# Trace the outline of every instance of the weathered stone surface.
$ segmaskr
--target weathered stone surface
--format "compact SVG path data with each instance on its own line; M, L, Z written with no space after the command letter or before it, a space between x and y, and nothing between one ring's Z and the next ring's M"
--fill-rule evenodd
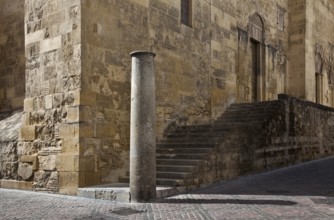
M18 140L18 132L21 125L21 120L22 112L20 111L12 114L2 115L0 122L0 179L12 179L17 180L18 176L17 177L18 162L19 154L17 150Z
M0 142L3 143L17 141L18 139L18 132L21 125L21 121L22 111L16 111L16 112L4 114L1 116L0 127Z
M156 64L156 137L159 141L167 130L175 125L205 123L218 118L232 103L241 102L275 100L280 92L329 106L334 106L333 67L334 29L334 0L269 0L265 1L225 0L206 1L202 0L192 0L191 21L187 26L181 22L181 1L153 0L115 0L111 1L49 0L0 0L0 120L7 118L6 113L24 107L19 144L14 141L1 143L0 168L1 178L16 179L20 156L34 155L44 158L35 165L33 161L24 162L34 166L35 190L57 191L74 193L77 186L99 182L115 182L129 170L130 106L130 59L128 55L131 51L144 49L157 53ZM55 186L56 181L48 185L43 178L35 178L35 174L58 172L60 187ZM67 169L51 160L63 155L79 159ZM313 139L297 139L301 145L309 146ZM295 124L299 129L298 135L306 131L303 127L308 124ZM18 136L15 132L5 132L5 139ZM301 117L315 112L306 110ZM94 161L94 165L88 166L88 161ZM91 174L95 176L91 179L86 177Z
M33 188L32 182L24 181L8 180L6 180L2 179L1 181L0 179L1 184L1 188L13 189L22 190L32 190Z
M45 171L52 171L56 169L56 155L50 155L48 156L40 156L38 157L40 166L39 164L40 169L44 170Z
M155 120L155 89L154 66L154 60L155 54L147 51L131 52L132 61L131 104L130 144L130 182L131 202L146 202L156 197L156 155ZM142 179L142 173L145 173L146 177Z
M27 163L19 163L18 171L18 175L24 180L28 180L32 177L33 173L33 166Z
M25 155L21 156L20 161L23 163L31 163L33 167L33 170L38 170L38 158L36 154L34 155Z

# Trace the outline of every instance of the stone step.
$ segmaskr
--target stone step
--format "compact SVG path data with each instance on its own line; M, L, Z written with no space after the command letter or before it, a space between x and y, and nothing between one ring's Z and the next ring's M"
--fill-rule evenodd
M167 139L178 138L210 138L211 136L211 131L205 131L197 133L194 133L185 131L183 132L178 132L171 134L167 134L166 137Z
M211 124L207 124L209 125L194 125L184 126L180 126L176 127L175 132L179 132L184 131L192 132L196 133L204 131L209 131L211 127Z
M158 178L156 182L158 184L156 185L163 186L184 186L185 184L185 180L183 179L176 179Z
M280 106L281 105L269 106L254 107L248 106L250 107L236 106L232 108L227 109L221 116L225 114L228 114L232 112L236 112L237 111L242 113L244 112L248 112L252 114L256 114L258 112L269 110L275 110L279 108Z
M167 153L163 154L156 154L157 159L179 159L194 160L198 160L205 159L207 157L207 153Z
M185 141L179 142L174 141L176 142L165 143L157 144L157 149L164 148L212 148L216 145L213 144L207 143L198 143L200 144L192 143L186 143L186 139Z
M161 171L162 172L191 172L195 170L196 170L196 166L189 166L173 165L157 165L156 168L157 172Z
M173 165L190 166L198 166L199 164L202 160L194 159L157 159L156 162L157 165Z
M251 102L238 103L234 103L229 107L232 108L236 106L241 106L245 107L252 106L264 106L279 105L280 103L279 101L275 100L270 100L272 101L267 101Z
M222 127L226 130L229 130L230 132L230 128L235 127L241 125L241 126L245 124L255 124L253 125L261 124L265 122L269 116L268 117L253 119L237 119L239 120L234 119L230 119L219 121L218 121L214 124L214 128L211 130L214 131L218 126Z
M185 185L185 180L183 179L167 178L157 178L156 180L156 184L159 186L181 186ZM127 176L125 177L120 177L119 180L120 184L128 183L130 182L130 178Z
M156 175L157 179L163 178L164 179L185 179L190 176L192 175L188 172L172 172L158 171Z
M185 144L189 146L193 146L195 147L198 145L214 145L215 143L215 141L211 138L193 138L177 137L173 137L175 138L165 139L161 140L157 145L158 146L166 144L168 145L173 144Z
M217 121L214 125L213 131L218 128L224 128L224 130L230 130L231 128L235 128L241 126L255 126L263 123L265 121L263 120L260 120L256 121L238 121L231 123L223 121Z
M194 138L205 138L205 135L208 135L210 138L210 133L212 132L215 127L213 123L210 128L211 129L206 130L202 129L204 130L183 130L175 131L172 133L170 133L166 134L166 137L169 138L173 138L173 136L178 137L184 135L191 135L193 139ZM228 129L226 129L225 128L226 132L228 132ZM225 129L223 127L222 130L224 130ZM201 135L203 136L200 136Z
M157 154L168 154L175 153L175 154L182 153L195 153L193 152L200 153L209 153L214 149L212 148L188 148L174 147L172 146L168 148L157 148Z
M267 111L262 113L260 112L256 114L250 114L245 112L244 114L237 113L239 112L233 113L231 113L222 117L217 119L216 121L225 120L231 120L244 119L242 120L251 119L256 119L263 118L264 116L268 117L272 115L274 111Z
M281 105L276 105L274 106L250 106L246 107L242 106L236 106L232 108L230 108L223 114L228 114L232 112L236 112L245 113L243 112L255 113L265 111L270 111L278 109L280 106Z
M232 111L227 112L218 118L216 119L219 120L220 120L224 118L233 118L237 117L241 118L248 117L257 117L263 115L269 115L276 111L276 109L268 109L266 110L259 110L253 111L255 110L251 110L245 111L247 110L242 111L238 110Z
M198 166L210 155L216 146L216 142L221 142L226 138L225 144L233 143L235 139L239 139L240 132L255 131L262 128L263 124L275 113L280 105L276 100L269 102L246 103L236 104L232 104L225 112L222 116L210 124L204 125L190 125L178 126L174 131L167 134L165 139L160 142L157 146L157 176L160 181L164 180L164 185L174 186L175 185L182 185L197 182L192 180L193 174L198 171Z

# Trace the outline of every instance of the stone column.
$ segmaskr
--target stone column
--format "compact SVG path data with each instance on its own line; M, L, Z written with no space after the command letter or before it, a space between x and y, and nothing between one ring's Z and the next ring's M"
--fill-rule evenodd
M156 197L156 153L155 130L155 90L154 67L154 61L155 53L144 51L135 51L130 54L132 58L132 69L131 73L132 77L131 84L131 107L130 142L130 184L131 202L146 202Z

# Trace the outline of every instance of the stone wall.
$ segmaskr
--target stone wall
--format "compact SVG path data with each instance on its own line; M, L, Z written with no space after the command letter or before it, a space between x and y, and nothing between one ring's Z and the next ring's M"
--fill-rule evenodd
M226 179L235 178L239 176L252 174L289 166L312 160L323 158L334 154L333 134L334 128L334 111L332 108L284 95L279 95L279 107L273 112L272 116L264 119L264 123L262 128L257 130L247 129L237 130L228 137L224 137L217 146L217 152L212 156L211 161L202 168L203 169L208 166L210 167L207 179Z
M80 0L26 0L25 5L25 20L26 84L26 97L24 101L24 114L22 118L22 126L20 130L19 147L23 149L19 167L27 167L34 170L32 177L27 175L23 179L33 181L35 190L75 194L79 182L78 167L79 143L79 106L80 100L79 93L81 82L81 19Z
M105 182L118 182L118 177L124 175L129 168L129 158L130 106L130 78L131 66L129 53L134 50L139 49L147 49L148 41L148 26L147 28L148 17L147 8L141 4L129 0L109 1L99 1L89 0L83 2L82 7L83 21L82 19L83 30L85 33L82 37L82 47L83 51L82 56L82 85L81 96L88 101L82 106L80 120L82 123L81 131L85 133L84 137L80 141L80 155L83 160L87 161L82 173L86 181L85 184L90 185Z
M235 17L237 22L237 32L233 31L237 36L237 46L238 52L235 60L237 80L236 79L237 97L237 102L247 102L254 101L251 97L252 90L256 90L257 96L256 101L261 101L277 99L277 94L286 92L286 88L285 81L287 72L286 67L287 63L288 37L288 31L289 23L287 10L288 8L288 1L283 0L281 1L248 1L246 4L245 1L236 1L235 11L236 11ZM256 78L257 87L252 89L252 60L251 43L251 39L257 40L259 45L258 52L258 72ZM253 36L251 23L254 18L260 20L258 26L262 26L262 31L259 37ZM282 13L282 24L279 25L278 18L279 11ZM228 41L223 50L227 47L232 47Z
M317 159L333 155L334 151L333 137L334 125L334 110L331 108L311 102L294 98L284 95L280 95L279 101L285 104L283 111L272 119L266 128L267 144L257 151L259 152L263 152L265 168L265 170L273 169L278 167L282 167L294 164Z
M278 4L282 9L287 8L287 0L261 2L255 1L228 1L222 0L210 2L199 0L192 1L192 21L190 27L180 22L180 1L154 0L156 1L142 0L88 1L82 3L83 30L82 83L81 95L92 101L82 106L80 118L85 127L86 137L80 140L80 156L90 161L94 159L82 172L96 180L87 184L97 183L100 176L102 182L115 181L128 170L129 139L130 79L130 63L129 52L136 50L149 50L158 54L155 59L157 117L157 139L161 137L168 126L177 123L202 123L218 116L232 103L238 101L251 101L242 93L250 87L249 69L240 70L250 65L247 59L239 62L237 58L246 52L246 56L250 55L249 38L240 39L239 30L248 33L249 20L252 15L258 13L264 21L266 38L263 44L263 84L262 89L263 99L275 99L278 93L283 91L286 71L285 64L287 45L287 28L278 31L277 19ZM242 39L246 44L241 50L238 46ZM284 18L287 26L288 20L287 14Z
M321 0L317 2L309 0L290 0L288 6L290 27L289 25L289 50L288 54L289 60L289 71L287 83L288 88L287 93L293 96L329 106L333 106L333 62L334 47L333 45L334 37L333 33L334 21L334 0Z
M306 3L306 7L307 20L305 40L306 60L305 70L306 84L306 99L315 102L329 106L333 106L334 94L333 86L334 80L333 74L334 68L334 15L334 0L321 0L318 2L308 0ZM316 101L317 92L319 97Z
M306 50L305 50L306 10L305 0L288 0L288 7L289 21L288 32L289 35L288 40L288 64L287 94L297 97L301 98L305 98L305 70L305 56Z
M24 48L25 50L24 41L24 1L20 0L1 0L0 3L1 6L0 11L0 19L1 23L0 28L0 112L12 111L23 107L23 102L25 91L25 65Z
M130 52L137 50L149 50L156 53L155 64L157 104L156 121L157 140L161 139L167 129L176 124L192 124L208 122L220 116L231 103L240 102L275 100L280 92L315 101L317 96L316 87L320 91L319 102L330 106L334 104L333 82L334 32L329 30L333 25L333 0L275 0L217 0L213 1L193 0L190 13L192 18L189 26L181 23L181 1L159 0L111 0L107 1L85 0L0 0L1 7L0 46L0 111L5 112L24 106L18 144L21 154L17 156L21 179L34 183L35 190L75 194L77 187L109 182L117 182L119 177L125 175L129 166L130 74ZM319 85L315 86L315 72L319 72ZM256 45L256 63L253 47L254 41ZM252 97L252 91L257 91L256 98ZM255 69L256 75L250 75Z

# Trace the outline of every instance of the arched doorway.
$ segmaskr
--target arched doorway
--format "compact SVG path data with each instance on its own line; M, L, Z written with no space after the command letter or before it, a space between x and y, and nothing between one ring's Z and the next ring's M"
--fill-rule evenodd
M249 26L250 48L251 53L250 56L250 86L251 102L261 101L262 99L261 88L261 80L262 82L261 77L263 70L262 66L263 62L262 63L263 55L262 48L264 28L263 22L260 16L256 13L250 17Z

